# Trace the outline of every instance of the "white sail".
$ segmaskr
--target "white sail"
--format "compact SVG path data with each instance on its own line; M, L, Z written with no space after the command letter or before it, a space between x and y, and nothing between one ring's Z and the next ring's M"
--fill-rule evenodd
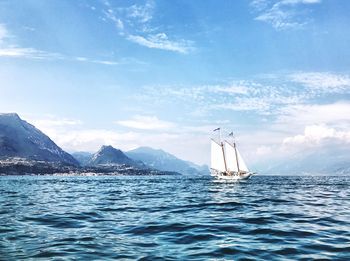
M230 143L226 141L225 140L225 145L226 157L227 169L228 167L229 171L233 171L237 172L239 166L239 170L249 172L249 171L239 151L236 146L236 151L235 150L234 146ZM238 166L237 165L237 159L238 161ZM237 156L236 158L236 153L237 151Z
M242 157L237 148L236 148L238 160L240 171L244 171L249 172L249 170L244 161Z
M232 171L236 172L238 171L236 157L235 150L233 146L229 143L226 140L225 142L225 146L226 158L226 162L228 170L228 171Z
M222 149L222 148L223 147L213 140L211 140L211 168L222 172L226 171L225 166L224 157Z

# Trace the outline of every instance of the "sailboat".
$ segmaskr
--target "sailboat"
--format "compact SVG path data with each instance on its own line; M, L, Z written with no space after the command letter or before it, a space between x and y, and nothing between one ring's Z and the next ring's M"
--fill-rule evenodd
M221 140L221 131L219 127L213 131L219 130L219 140L217 141L212 138L211 141L211 175L221 179L242 180L250 178L254 173L250 172L238 149L235 141L234 140L231 142L226 139ZM232 132L228 135L234 137Z

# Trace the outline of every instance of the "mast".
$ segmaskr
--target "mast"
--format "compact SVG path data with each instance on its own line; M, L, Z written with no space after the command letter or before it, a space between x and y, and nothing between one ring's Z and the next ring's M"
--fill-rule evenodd
M224 148L224 144L221 139L221 128L219 128L219 141L222 148L223 158L224 160L225 170L227 173L227 168L226 157Z
M236 147L236 145L233 132L232 132L228 135L232 137L233 145L235 153L236 162L237 166L237 170L238 174L240 172L239 165L238 155Z
M226 173L227 171L227 165L225 152L224 148L224 144L221 139L221 128L219 127L213 130L215 133L215 131L219 131L219 142L217 142L213 141L218 145L221 146L222 154L224 162L224 166Z
M227 166L225 153L224 146L223 142L220 141L220 142L222 149L223 156L225 168L225 169L227 173Z
M236 160L238 173L240 172L238 158L236 146L236 144L234 141L234 147Z

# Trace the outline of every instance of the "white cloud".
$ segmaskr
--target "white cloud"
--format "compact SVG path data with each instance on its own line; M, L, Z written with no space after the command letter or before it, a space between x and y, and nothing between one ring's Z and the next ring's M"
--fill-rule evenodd
M166 100L167 105L175 104L177 107L180 101L187 107L192 107L191 111L192 115L208 115L209 112L214 113L219 110L248 111L263 115L272 115L277 117L277 122L293 120L297 116L303 120L308 120L308 124L315 124L309 121L313 119L318 119L318 112L321 120L325 114L336 119L344 115L343 110L347 115L348 111L346 101L340 102L336 105L318 104L312 104L317 100L322 98L325 102L333 97L339 99L339 94L350 94L350 76L346 74L341 74L314 72L302 72L300 73L287 73L265 77L260 76L251 81L243 80L231 81L227 83L210 85L196 86L184 86L180 85L168 86L148 86L144 87L143 92L136 94L136 98L144 102L151 101L160 105ZM343 99L347 99L345 95Z
M287 88L279 82L274 85L268 85L258 82L241 80L223 84L196 86L161 86L145 87L143 94L137 94L138 99L150 100L154 101L154 97L159 97L158 101L162 102L166 98L167 103L173 102L177 104L182 101L187 104L194 105L196 109L195 112L203 115L207 112L221 109L238 111L253 111L260 114L277 114L280 106L293 105L299 104L311 96L309 93L304 93L302 88ZM282 80L279 77L278 81Z
M350 103L344 102L338 102L336 103L326 104L322 105L318 104L312 105L298 105L288 106L282 109L282 115L278 116L276 120L270 124L271 135L276 135L280 138L280 143L275 141L267 145L277 146L275 149L280 157L286 157L293 154L307 149L315 150L325 146L341 146L342 144L350 142Z
M152 19L154 6L154 2L152 1L147 1L145 5L132 5L132 6L128 8L128 16L140 20L140 22L145 23Z
M40 60L60 60L75 61L93 63L101 64L106 65L118 65L121 63L114 61L106 60L102 60L92 59L84 57L72 57L68 56L58 53L53 52L49 52L28 47L22 47L12 44L8 43L9 36L9 32L4 24L0 24L0 57L17 58L33 59Z
M116 16L116 15L113 9L111 9L109 2L105 2L107 3L109 3L105 5L109 8L108 9L104 11L105 16L109 19L113 21L117 29L119 29L121 33L124 29L124 24L122 20Z
M345 131L337 130L334 128L327 127L326 125L313 125L309 126L306 126L303 134L285 138L283 141L283 145L317 145L324 141L333 140L337 140L343 142L350 143L350 131Z
M327 72L309 72L307 73L303 72L301 73L295 73L290 75L292 81L302 84L310 88L322 91L333 92L339 92L345 90L350 90L350 76L346 75L335 74Z
M350 123L350 102L338 102L336 103L327 104L319 105L320 104L312 105L293 105L285 107L280 110L281 115L277 119L277 124L287 124L287 126L302 126L318 124L328 124L337 125L341 123Z
M56 138L58 133L60 133L68 128L70 128L82 125L82 123L80 120L63 118L56 117L51 115L48 115L43 118L34 118L31 116L26 117L26 120L37 128L42 131L50 137L52 137Z
M17 47L13 46L13 47L4 48L0 48L0 57L21 58L33 59L42 60L70 60L82 62L93 63L107 65L120 65L120 63L115 61L105 60L97 60L84 57L70 57L57 53L48 52L35 49L36 48L25 48Z
M43 118L35 118L31 116L26 117L26 120L47 135L57 144L64 149L70 151L86 151L95 152L103 145L111 145L125 149L133 146L139 137L135 133L129 132L118 132L113 130L99 129L88 129L84 128L83 122L79 120L74 119L60 118L52 115L48 115Z
M124 24L121 19L117 19L115 22L118 29L123 30L124 30Z
M25 57L32 56L35 52L35 50L30 48L1 48L0 51L0 56L7 57Z
M103 60L91 60L91 62L99 64L108 65L119 65L120 63L115 61Z
M78 61L85 62L89 60L85 57L76 57L75 59Z
M82 124L82 122L78 120L66 119L57 119L50 117L52 118L46 119L42 119L34 120L32 121L35 126L41 129L52 128L50 127L67 126L74 126Z
M312 4L321 3L321 0L282 0L280 3L283 5L287 5L304 4Z
M169 122L160 120L155 116L144 116L138 115L133 118L134 119L119 121L117 121L117 124L127 127L136 129L147 130L164 130L173 128L175 126L174 123Z
M9 32L5 24L0 24L0 57L20 58L43 59L60 59L64 58L60 54L47 52L35 49L36 48L26 48L20 47L14 44L10 43L10 41L13 37Z
M106 65L119 65L122 63L120 62L108 60L97 60L85 57L75 57L74 60L81 62L94 63Z
M117 148L120 148L124 150L129 148L135 145L135 141L140 137L132 132L120 132L102 129L94 129L72 130L68 130L61 131L51 135L57 144L63 148L69 151L84 151L95 152L103 145L111 145Z
M241 98L234 101L236 102L230 103L223 103L215 105L212 106L213 109L225 109L237 111L258 111L261 113L266 112L269 110L270 106L267 102L260 98Z
M255 20L262 21L268 23L270 23L275 29L280 30L291 28L295 28L300 27L304 24L297 22L293 21L292 18L294 15L292 11L287 12L285 11L280 10L277 6L273 6L272 8L256 17Z
M263 10L268 7L269 3L269 1L265 0L254 0L250 2L250 6L252 7L256 10Z
M320 0L280 0L275 2L271 5L270 1L259 0L251 1L251 7L259 13L255 20L262 21L270 24L277 30L283 30L291 28L300 28L304 26L310 19L302 16L299 8L306 5L317 4L321 2Z
M179 39L179 37L169 37L168 34L163 31L160 26L155 26L151 24L155 7L154 1L148 1L143 5L134 5L122 8L121 7L113 8L111 2L105 1L105 5L106 9L103 12L106 18L112 21L116 25L119 35L130 41L152 49L159 49L186 54L194 50L193 41L183 39Z
M145 47L152 48L166 50L177 52L185 54L189 53L193 48L192 45L194 44L190 41L183 40L177 41L173 41L169 40L167 35L164 33L159 33L157 34L151 34L146 37L141 36L137 35L129 35L127 39L140 45L147 46Z
M39 59L63 59L64 57L63 55L56 53L52 53L39 50L38 50L34 48L23 48L14 46L10 46L12 47L0 48L0 57L24 58Z
M237 84L238 85L233 84L232 85L226 86L216 86L212 87L213 91L225 93L230 94L248 94L248 87L243 85Z

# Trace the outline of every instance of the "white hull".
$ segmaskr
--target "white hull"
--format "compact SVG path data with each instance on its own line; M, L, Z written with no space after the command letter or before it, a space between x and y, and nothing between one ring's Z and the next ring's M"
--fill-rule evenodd
M218 171L214 169L211 169L211 175L214 177L219 179L230 180L236 181L249 179L254 173L251 172L243 173L232 172L228 173Z

